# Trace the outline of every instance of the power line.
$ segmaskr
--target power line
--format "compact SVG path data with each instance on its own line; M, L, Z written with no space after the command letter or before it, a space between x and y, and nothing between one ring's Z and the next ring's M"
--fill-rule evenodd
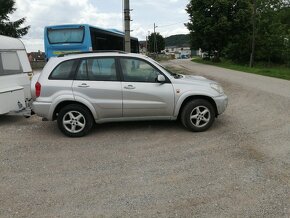
M165 27L172 26L179 24L188 22L188 20L185 21L176 23L164 25L158 26L158 28L161 28Z

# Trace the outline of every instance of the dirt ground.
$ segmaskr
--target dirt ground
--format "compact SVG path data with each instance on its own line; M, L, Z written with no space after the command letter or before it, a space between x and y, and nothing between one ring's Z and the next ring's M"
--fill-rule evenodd
M179 122L145 122L117 123L97 125L87 137L71 139L61 134L55 122L43 122L36 116L29 118L0 116L0 217L290 217L290 81L286 81L254 75L193 63L187 60L174 60L164 64L195 75L202 75L220 82L229 98L229 105L225 113L218 118L210 130L202 133L192 133L183 128Z

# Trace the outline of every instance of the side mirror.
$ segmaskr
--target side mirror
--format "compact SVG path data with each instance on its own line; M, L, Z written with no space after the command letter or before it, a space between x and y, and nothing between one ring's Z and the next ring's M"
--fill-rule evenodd
M166 78L162 75L158 75L157 80L159 83L164 83L166 80Z

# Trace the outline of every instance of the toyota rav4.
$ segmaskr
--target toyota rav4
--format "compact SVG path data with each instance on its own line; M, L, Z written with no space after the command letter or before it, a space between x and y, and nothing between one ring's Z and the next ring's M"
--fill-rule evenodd
M190 130L198 132L207 130L213 123L216 117L224 112L229 101L222 88L218 83L199 76L183 75L170 72L157 62L146 56L121 52L93 52L89 53L66 55L62 57L51 58L39 75L35 75L32 81L32 93L34 98L33 109L36 114L50 121L57 120L59 129L67 136L78 137L86 135L90 130L95 122L100 123L120 121L165 120L175 120L180 119L183 125Z

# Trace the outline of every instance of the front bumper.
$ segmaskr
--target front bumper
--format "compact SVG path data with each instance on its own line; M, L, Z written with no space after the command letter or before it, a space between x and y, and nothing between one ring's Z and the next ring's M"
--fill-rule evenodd
M225 95L221 95L223 96L220 96L213 98L216 104L217 108L218 115L222 114L225 110L228 104L228 97Z

